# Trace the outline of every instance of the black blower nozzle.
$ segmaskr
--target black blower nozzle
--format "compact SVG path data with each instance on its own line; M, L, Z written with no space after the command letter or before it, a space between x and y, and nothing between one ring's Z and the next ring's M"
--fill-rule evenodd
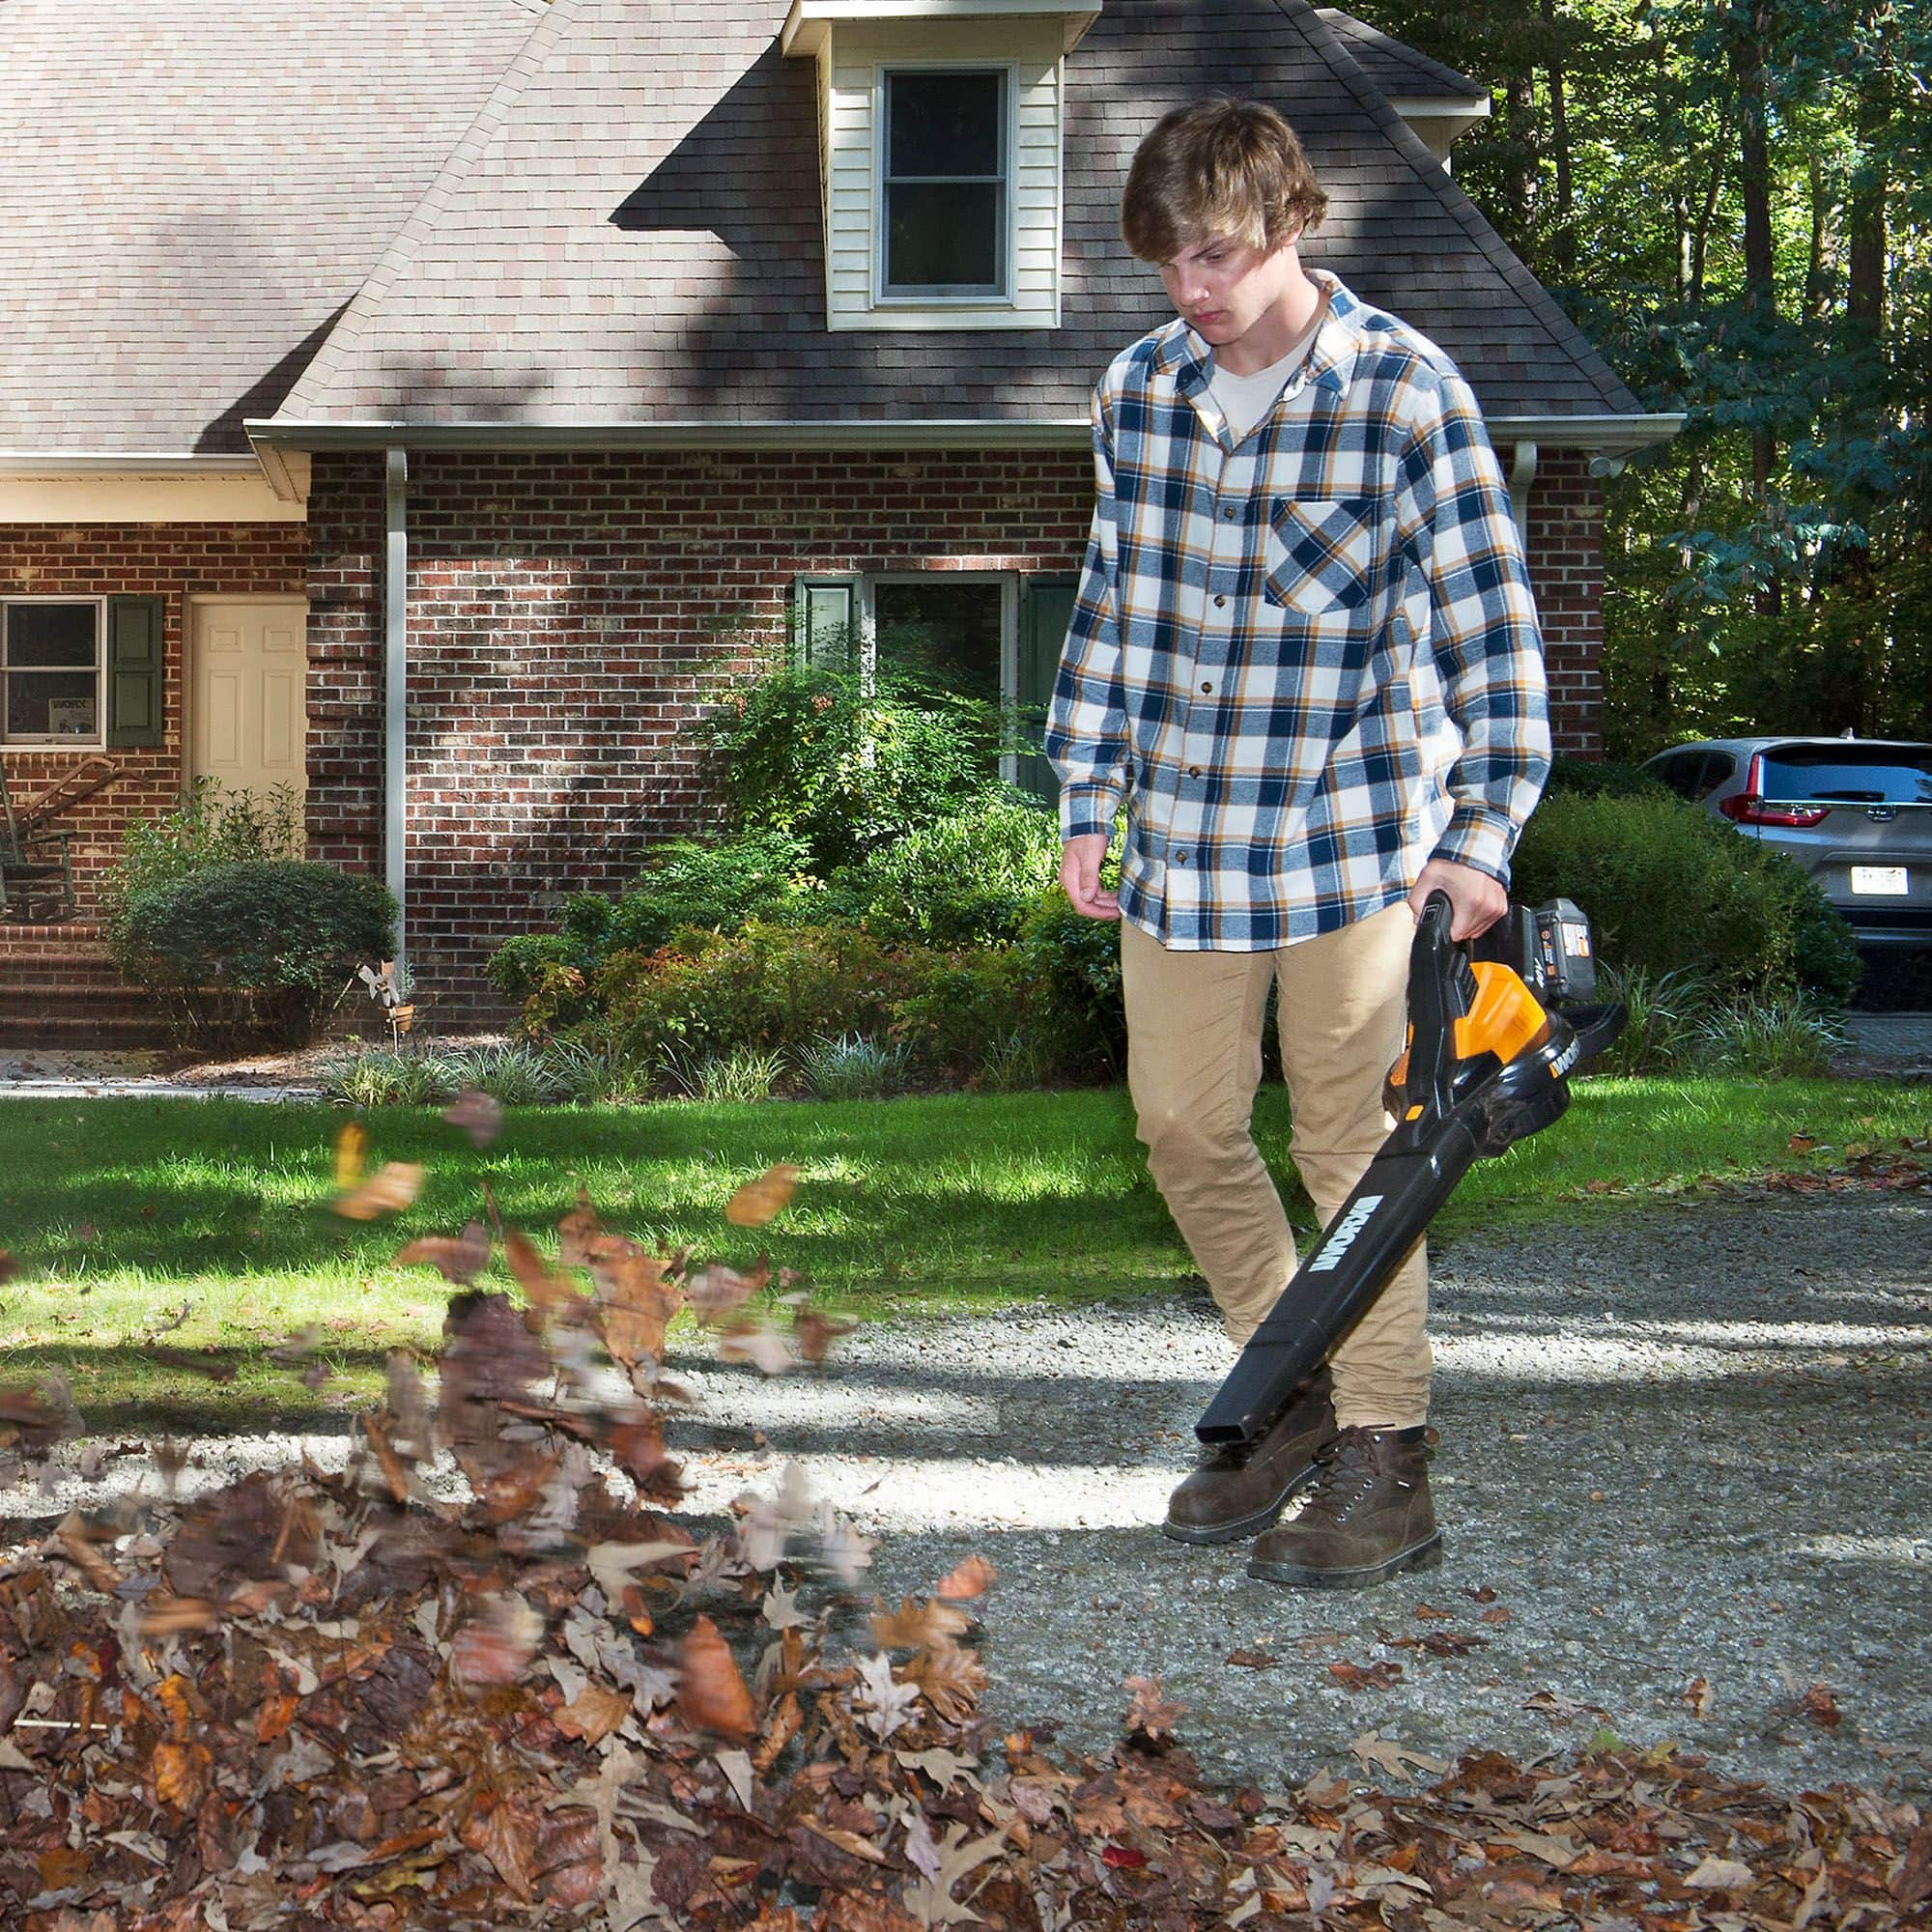
M1474 1160L1494 1155L1559 1118L1569 1104L1568 1075L1579 1062L1605 1050L1623 1029L1623 1007L1558 1005L1596 990L1588 923L1573 903L1560 899L1539 909L1513 909L1477 958L1450 940L1451 905L1445 895L1434 894L1420 918L1410 955L1407 1048L1389 1074L1388 1099L1398 1124L1246 1348L1195 1428L1204 1444L1236 1443L1255 1437L1374 1301Z

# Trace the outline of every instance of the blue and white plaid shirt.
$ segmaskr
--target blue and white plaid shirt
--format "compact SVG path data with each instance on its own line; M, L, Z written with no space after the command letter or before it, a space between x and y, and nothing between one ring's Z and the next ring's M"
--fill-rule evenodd
M1315 273L1329 298L1306 364L1269 413L1236 445L1210 392L1211 352L1181 320L1132 344L1101 378L1093 405L1098 496L1079 596L1059 669L1044 744L1061 777L1063 836L1105 833L1125 805L1122 915L1174 950L1257 951L1280 948L1354 922L1405 897L1432 856L1470 865L1507 883L1509 854L1548 775L1549 744L1540 635L1511 505L1470 389L1441 350L1390 315L1362 303L1330 274Z

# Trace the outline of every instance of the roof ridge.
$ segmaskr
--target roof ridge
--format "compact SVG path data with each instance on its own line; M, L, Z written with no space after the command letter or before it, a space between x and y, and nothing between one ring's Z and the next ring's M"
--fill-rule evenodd
M1407 64L1437 73L1458 84L1457 91L1467 90L1473 96L1488 98L1491 90L1473 76L1463 72L1413 44L1339 6L1317 6L1315 11L1327 26L1331 15L1348 21L1351 29L1373 44L1391 50Z
M396 279L436 225L434 219L501 128L537 66L579 13L581 0L536 0L540 15L430 185L338 319L323 344L285 397L273 419L299 418L301 410L312 408L317 394L347 358Z
M1310 45L1356 99L1365 104L1426 186L1548 332L1552 346L1565 352L1604 401L1607 412L1621 414L1642 406L1598 350L1437 161L1349 51L1310 0L1270 0L1287 22L1300 26Z

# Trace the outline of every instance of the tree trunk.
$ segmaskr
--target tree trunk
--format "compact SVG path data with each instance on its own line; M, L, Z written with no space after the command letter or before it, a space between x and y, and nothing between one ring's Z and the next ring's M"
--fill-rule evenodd
M1772 0L1752 0L1741 17L1733 14L1729 34L1729 63L1740 108L1740 181L1745 219L1746 306L1768 323L1776 313L1776 263L1771 202L1772 175L1769 151L1767 80L1764 57L1772 33ZM1761 510L1768 505L1776 447L1769 425L1754 426L1751 437L1754 497ZM1776 615L1781 608L1780 586L1776 577L1756 593L1756 607L1760 615Z
M1574 280L1577 254L1574 221L1574 190L1565 87L1565 49L1557 17L1555 0L1542 0L1542 15L1549 34L1549 55L1546 71L1549 106L1549 133L1555 172L1555 226L1550 239L1549 260L1561 279Z

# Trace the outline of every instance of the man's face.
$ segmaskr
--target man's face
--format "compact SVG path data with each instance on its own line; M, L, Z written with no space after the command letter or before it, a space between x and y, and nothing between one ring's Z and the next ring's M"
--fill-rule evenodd
M1297 237L1291 236L1270 252L1243 241L1212 238L1183 249L1160 268L1164 286L1178 313L1216 351L1224 350L1243 339L1261 319L1283 301L1294 284L1298 265L1294 243Z

